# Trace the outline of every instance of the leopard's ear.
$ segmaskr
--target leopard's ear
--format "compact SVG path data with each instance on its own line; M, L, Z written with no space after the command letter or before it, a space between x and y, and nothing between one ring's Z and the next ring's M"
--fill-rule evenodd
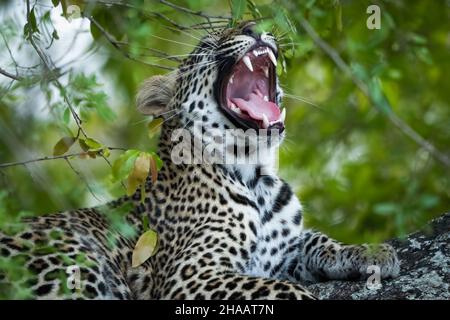
M170 110L169 105L170 100L172 99L175 91L176 72L172 72L165 75L156 75L144 81L140 88L136 98L137 108L140 113L147 115L151 115L157 117L166 114Z

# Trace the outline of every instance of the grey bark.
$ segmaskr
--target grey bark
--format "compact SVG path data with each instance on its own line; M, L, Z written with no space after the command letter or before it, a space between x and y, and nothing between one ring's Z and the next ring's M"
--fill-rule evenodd
M381 280L381 287L376 289L368 289L365 281L331 281L311 285L307 287L321 299L353 299L357 300L364 299L439 299L450 300L450 212L432 221L421 231L409 235L406 239L394 239L389 241L397 250L401 264L400 274L397 278Z

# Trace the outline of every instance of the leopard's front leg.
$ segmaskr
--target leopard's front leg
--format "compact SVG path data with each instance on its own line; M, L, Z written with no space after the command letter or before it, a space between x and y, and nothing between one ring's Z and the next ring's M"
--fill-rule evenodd
M379 268L380 278L388 278L397 276L399 272L399 261L396 253L393 247L387 244L373 245L346 245L328 237L322 233L306 230L301 235L297 244L298 248L298 255L292 261L287 269L287 273L288 279L294 279L298 281L305 281L314 282L332 279L364 279L371 275L376 268ZM367 269L371 266L375 266L375 269Z

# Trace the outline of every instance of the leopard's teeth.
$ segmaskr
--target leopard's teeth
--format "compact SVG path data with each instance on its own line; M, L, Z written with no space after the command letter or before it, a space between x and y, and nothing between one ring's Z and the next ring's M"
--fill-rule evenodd
M234 75L230 77L229 82L231 84L233 84L233 79Z
M286 109L284 108L283 107L280 117L281 122L285 122L286 116Z
M230 107L232 111L236 112L234 113L242 114L242 111L233 103L231 103Z
M268 67L262 67L262 68L264 72L265 77L268 78L269 78L269 72Z
M268 128L270 124L268 119L266 115L264 114L262 114L263 121L262 125L263 123L263 128L266 129Z
M269 57L271 61L274 65L276 68L277 64L277 63L274 53L272 52L273 51L269 49L268 52Z
M269 96L264 96L263 99L263 100L267 102L268 100L269 102L268 97Z
M244 64L245 64L250 71L253 72L253 68L250 58L248 56L244 56L243 59Z

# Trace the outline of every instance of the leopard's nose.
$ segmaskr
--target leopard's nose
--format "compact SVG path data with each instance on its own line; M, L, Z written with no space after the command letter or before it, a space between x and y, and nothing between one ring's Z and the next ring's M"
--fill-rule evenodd
M257 40L259 40L261 36L261 33L257 31L256 30L256 24L254 23L248 23L248 24L244 26L242 30L242 34L245 35L252 37Z

